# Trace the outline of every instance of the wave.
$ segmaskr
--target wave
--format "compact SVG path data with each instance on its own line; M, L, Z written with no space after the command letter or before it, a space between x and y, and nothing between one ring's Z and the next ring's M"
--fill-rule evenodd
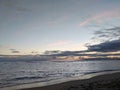
M114 69L110 70L103 70L97 71L85 72L84 75L90 74L103 72L116 71L120 71L120 69Z
M23 80L27 80L36 79L40 79L45 77L37 76L32 76L30 77L26 76L24 77L19 77L11 79L10 81Z

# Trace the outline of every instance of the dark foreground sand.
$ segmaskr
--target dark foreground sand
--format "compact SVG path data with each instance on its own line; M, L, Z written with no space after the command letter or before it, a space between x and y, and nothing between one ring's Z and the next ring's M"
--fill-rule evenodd
M105 74L89 77L91 78L79 80L74 80L70 81L57 84L51 85L40 87L41 86L27 88L25 89L26 88L22 89L18 89L21 90L120 90L120 72L115 72L113 73Z

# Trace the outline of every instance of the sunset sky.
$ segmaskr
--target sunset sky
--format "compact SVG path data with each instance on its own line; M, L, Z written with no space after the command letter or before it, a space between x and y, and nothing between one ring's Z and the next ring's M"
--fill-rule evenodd
M0 0L0 55L14 55L39 54L43 53L45 51L51 51L55 50L66 51L71 51L71 55L75 51L83 51L83 50L99 52L119 52L120 50L120 0Z

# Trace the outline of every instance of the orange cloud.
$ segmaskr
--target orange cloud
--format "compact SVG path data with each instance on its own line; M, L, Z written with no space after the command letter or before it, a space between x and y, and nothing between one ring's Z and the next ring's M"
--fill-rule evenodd
M120 13L119 10L111 10L113 11L109 11L101 13L100 13L92 17L91 17L80 23L80 26L84 26L91 22L102 22L104 20L109 18L110 19L113 17L120 17Z

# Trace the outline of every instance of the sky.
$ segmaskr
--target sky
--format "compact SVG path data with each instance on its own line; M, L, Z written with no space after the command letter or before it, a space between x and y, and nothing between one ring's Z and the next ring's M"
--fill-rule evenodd
M69 53L77 53L74 51L83 51L83 50L88 52L92 51L99 52L118 52L120 49L120 0L0 0L0 55L22 55L35 54L39 54L43 53L47 51L52 51L57 50L64 51L63 54L67 51L72 51ZM119 48L114 48L117 47Z

